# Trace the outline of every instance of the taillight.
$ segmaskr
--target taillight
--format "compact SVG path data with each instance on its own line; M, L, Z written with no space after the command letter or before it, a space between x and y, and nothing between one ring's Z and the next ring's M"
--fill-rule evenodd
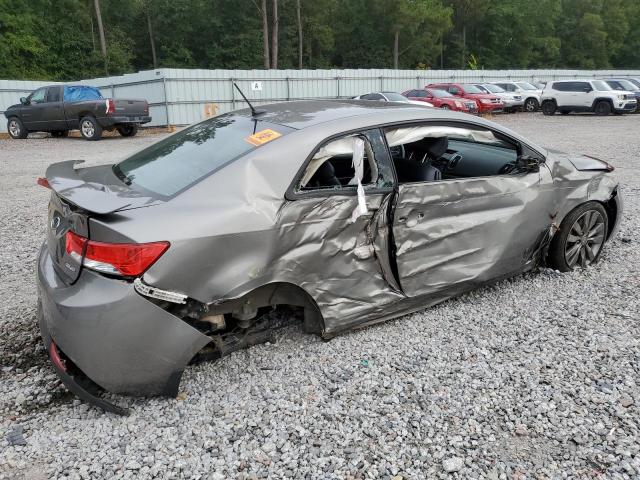
M78 260L82 259L83 266L96 271L113 275L136 277L142 275L169 247L169 242L135 243L109 243L93 241L79 235L69 230L66 235L66 249L67 253Z
M149 106L147 102L145 102L145 105L144 112L147 113L149 112Z
M106 114L111 114L115 113L115 104L113 99L107 99L106 102Z
M37 185L47 188L51 189L51 187L47 178L43 177L39 177L38 179L37 177Z

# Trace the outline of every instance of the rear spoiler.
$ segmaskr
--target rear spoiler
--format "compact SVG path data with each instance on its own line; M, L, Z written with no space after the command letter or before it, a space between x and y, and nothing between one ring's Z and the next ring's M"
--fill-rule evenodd
M143 206L140 201L146 205L154 201L150 198L142 196L125 185L116 183L117 177L112 173L107 177L103 172L102 182L90 181L83 178L82 173L90 169L77 170L73 167L84 162L83 160L70 160L52 164L47 169L45 175L50 187L64 200L86 211L101 215L113 213L131 207Z

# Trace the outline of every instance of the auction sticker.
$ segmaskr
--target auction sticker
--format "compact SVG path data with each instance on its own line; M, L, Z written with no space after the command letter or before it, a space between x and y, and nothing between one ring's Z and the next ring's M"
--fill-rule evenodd
M245 141L253 145L258 146L262 145L271 141L281 136L281 134L271 129L265 129L245 138Z

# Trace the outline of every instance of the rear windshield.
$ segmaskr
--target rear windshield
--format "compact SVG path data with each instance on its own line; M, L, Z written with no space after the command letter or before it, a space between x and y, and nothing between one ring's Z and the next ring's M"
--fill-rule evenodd
M409 101L405 97L398 93L392 92L384 92L383 94L389 101L396 102L405 102Z
M269 123L234 114L226 114L198 123L143 150L115 165L114 172L125 183L136 186L162 197L171 197L254 149L292 131L289 127Z

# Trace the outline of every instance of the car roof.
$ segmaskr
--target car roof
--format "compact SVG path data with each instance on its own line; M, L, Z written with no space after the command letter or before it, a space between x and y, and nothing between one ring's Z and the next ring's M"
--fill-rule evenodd
M365 117L375 117L369 119L374 123L385 123L388 113L407 113L407 120L413 117L420 118L424 113L425 107L408 103L392 102L374 102L366 100L346 99L338 100L306 100L282 102L259 106L265 112L256 117L259 120L282 125L296 129L301 129L320 124L348 118ZM249 108L236 111L238 115L251 116L251 112Z

